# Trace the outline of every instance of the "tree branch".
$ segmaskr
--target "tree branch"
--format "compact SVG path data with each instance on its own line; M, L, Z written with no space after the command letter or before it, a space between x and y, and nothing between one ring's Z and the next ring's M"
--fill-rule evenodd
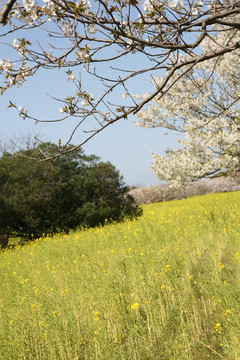
M8 0L5 6L0 12L0 24L4 25L6 22L7 17L12 8L16 1L17 0Z

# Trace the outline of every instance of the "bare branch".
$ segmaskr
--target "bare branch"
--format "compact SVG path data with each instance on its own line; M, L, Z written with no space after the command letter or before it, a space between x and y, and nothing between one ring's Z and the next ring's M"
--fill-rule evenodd
M4 25L7 19L8 15L12 9L13 5L15 4L16 0L8 0L3 8L0 12L0 24Z

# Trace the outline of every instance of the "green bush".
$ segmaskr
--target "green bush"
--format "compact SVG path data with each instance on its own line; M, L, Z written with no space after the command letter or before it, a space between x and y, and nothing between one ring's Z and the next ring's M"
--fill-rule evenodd
M50 143L44 143L33 149L20 151L14 154L4 153L0 160L0 200L2 204L0 212L0 234L16 235L28 240L39 237L43 234L69 230L82 226L93 227L99 225L104 225L105 221L120 221L127 217L131 219L141 216L142 210L134 202L133 198L127 194L129 188L124 184L122 176L110 162L101 162L99 158L93 155L87 157L81 149L72 152L68 152L53 160L44 161L46 153L49 157L57 152L58 146ZM0 245L4 246L6 242L1 244L0 236ZM40 161L35 161L37 156ZM68 151L73 147L69 146Z

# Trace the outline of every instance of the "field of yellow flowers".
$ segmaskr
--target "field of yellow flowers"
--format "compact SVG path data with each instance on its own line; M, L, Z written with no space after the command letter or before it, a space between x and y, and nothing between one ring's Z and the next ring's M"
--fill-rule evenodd
M92 229L46 237L28 245L0 252L0 360L56 360L67 359L71 360L90 359L108 360L157 359L186 360L222 359L233 360L240 359L240 192L216 194L144 206L144 214L139 220Z

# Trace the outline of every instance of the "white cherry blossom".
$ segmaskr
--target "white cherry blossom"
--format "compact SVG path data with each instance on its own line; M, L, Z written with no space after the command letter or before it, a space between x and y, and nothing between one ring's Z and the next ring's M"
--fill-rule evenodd
M153 152L153 160L152 169L159 180L166 180L175 186L185 186L193 181L201 178L239 171L240 167L240 95L239 91L240 71L240 49L228 53L216 60L212 59L207 62L198 65L194 70L190 70L185 74L184 68L172 78L172 86L166 94L160 100L156 96L146 108L138 113L139 120L135 124L144 127L163 127L167 129L178 131L185 135L178 140L180 147L175 150L166 150L166 157ZM225 32L221 32L213 39L208 38L203 43L202 48L215 50L218 42L224 44L229 35ZM161 84L164 78L154 76L155 87ZM240 41L240 35L235 34L232 38L232 42ZM142 99L146 98L147 94L136 97ZM180 76L179 80L175 83L176 78Z

